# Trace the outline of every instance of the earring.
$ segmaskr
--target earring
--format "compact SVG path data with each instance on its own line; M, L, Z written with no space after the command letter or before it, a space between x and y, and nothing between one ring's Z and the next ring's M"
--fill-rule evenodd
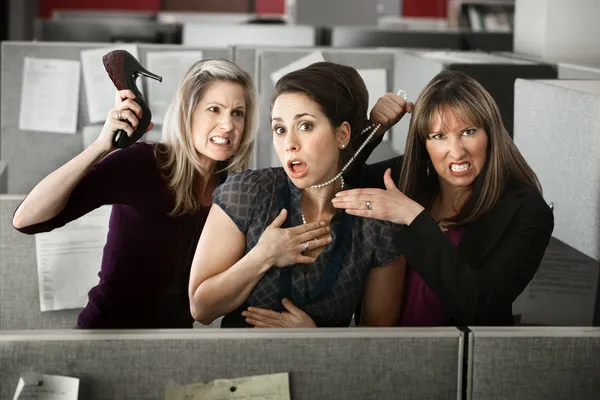
M426 174L429 178L430 174L430 163L428 160L426 163Z
M341 149L344 149L345 148L345 144L342 144L341 147Z

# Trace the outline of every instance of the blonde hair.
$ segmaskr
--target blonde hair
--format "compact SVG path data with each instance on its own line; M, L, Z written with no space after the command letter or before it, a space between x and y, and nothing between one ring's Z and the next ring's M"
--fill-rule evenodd
M439 180L434 168L429 168L429 175L427 171L430 160L425 143L432 131L434 118L448 110L465 122L484 129L488 137L487 155L484 167L471 186L464 189L471 191L457 216L444 220L451 225L464 225L477 219L493 208L500 198L507 184L511 181L517 181L542 193L542 189L537 177L517 148L504 126L498 106L492 97L476 80L461 72L448 70L444 70L434 77L424 89L415 103L410 122L399 187L405 194L429 209L434 198L439 192Z
M197 62L191 66L180 83L165 115L162 131L162 144L156 147L157 160L169 187L175 193L175 205L170 215L176 216L195 211L202 207L197 191L199 176L202 181L202 194L206 190L211 174L225 172L241 172L247 169L258 125L257 92L249 74L242 70L235 63L222 59L210 59ZM245 124L238 152L230 159L220 164L221 169L216 171L217 162L206 162L207 157L198 153L193 144L191 125L192 115L197 104L201 101L211 84L218 81L228 81L237 83L244 88L246 105Z

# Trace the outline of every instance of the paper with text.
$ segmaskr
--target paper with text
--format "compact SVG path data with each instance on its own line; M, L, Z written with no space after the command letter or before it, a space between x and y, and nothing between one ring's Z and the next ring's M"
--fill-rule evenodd
M322 51L314 51L306 56L299 59L272 73L271 78L273 85L282 77L288 73L304 68L314 63L326 61L323 56Z
M47 375L30 372L23 374L20 378L14 395L13 400L77 400L79 389L79 378L54 375Z
M184 77L189 68L196 62L202 60L203 56L202 51L178 51L176 52L151 52L147 53L146 65L149 71L162 76L163 80L160 82L153 80L148 80L147 95L148 104L152 113L152 121L156 124L162 124L168 107L176 92L177 87Z
M524 291L513 304L513 314L521 316L521 323L526 324L562 326L589 326L593 324L600 269L598 262L561 242L556 239L552 238L535 277Z
M19 119L19 129L22 130L72 134L76 133L77 126L80 84L80 61L26 57L24 62Z
M167 389L165 400L278 400L290 400L289 377L288 373L273 374L245 377L233 379L220 379L205 383L201 383L177 387L172 387Z
M367 112L367 116L369 116L372 109L379 98L383 96L388 92L387 77L387 73L386 69L380 68L375 69L356 69L362 78L368 91L369 97L369 103ZM385 141L389 140L389 135L386 134L383 139Z
M57 310L81 308L87 304L87 292L98 283L98 273L100 269L104 246L107 238L109 221L112 206L108 205L99 208L62 227L48 232L35 235L40 304L41 312Z
M83 77L89 121L88 122L93 124L95 123L104 122L110 109L114 107L115 98L115 94L117 90L104 67L102 60L103 56L113 50L126 50L139 60L137 45L127 44L122 45L88 50L81 50L80 55L83 72ZM138 79L136 83L139 90L143 93L142 80Z

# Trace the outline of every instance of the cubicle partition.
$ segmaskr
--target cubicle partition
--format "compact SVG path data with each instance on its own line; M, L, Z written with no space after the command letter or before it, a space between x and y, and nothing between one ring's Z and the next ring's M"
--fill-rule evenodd
M512 136L513 130L514 98L514 83L517 78L555 79L557 75L556 68L552 65L524 60L519 60L481 52L455 52L435 51L423 52L401 52L395 62L402 64L403 72L401 77L403 89L408 91L410 100L414 101L430 80L437 74L445 69L461 71L474 78L491 94L498 104L507 130ZM404 153L406 135L394 135L393 147L396 152ZM397 125L399 132L408 132L409 119L403 118Z
M559 62L548 61L549 64L554 64L558 71L558 79L575 80L600 80L600 68L590 66ZM539 56L520 53L508 52L497 52L496 54L506 57L508 57L538 62L545 62L543 58Z
M40 304L36 255L35 236L22 234L12 227L12 218L15 211L25 196L15 195L0 195L0 331L18 329L71 329L75 327L80 309L41 312Z
M290 398L294 400L333 399L383 399L460 400L462 391L463 333L454 328L412 329L304 329L271 329L142 331L74 331L0 332L0 398L12 398L21 373L35 372L80 378L79 398L94 400L141 400L164 399L166 387L206 382L216 379L243 377L279 373L289 373Z
M110 42L143 43L181 44L182 38L182 25L175 23L161 23L145 18L116 18L106 16L102 17L81 19L74 18L64 18L55 20L35 19L33 37L37 41L70 42Z
M334 49L322 47L324 48L301 48L257 49L255 65L257 69L255 75L260 97L260 127L255 148L255 164L257 168L280 166L280 163L273 149L270 119L270 106L275 87L272 74L276 73L289 65L319 52L324 60L351 66L359 70L385 70L386 91L398 91L394 86L396 81L394 76L396 53L392 51L383 51L376 49ZM391 150L388 142L384 142L375 151L368 162L377 162L398 155ZM251 58L251 52L246 52L244 56L248 57L245 62ZM379 96L370 93L373 101ZM308 63L316 62L317 58L311 56L312 60ZM236 49L236 54L239 54L240 49Z
M8 194L26 194L45 176L82 151L83 147L82 128L90 124L89 111L87 107L85 88L83 81L85 75L82 71L78 105L77 134L60 134L36 131L28 131L19 129L20 106L22 98L23 73L26 57L61 60L80 60L80 54L82 50L105 48L115 49L123 44L105 43L64 43L42 42L2 42L1 99L1 159L10 165L8 180ZM202 50L204 58L224 58L233 60L232 49L226 48L181 46L173 45L157 45L139 44L137 48L141 62L145 63L147 53L156 51L160 52L194 50ZM107 74L101 78L110 81Z
M413 30L406 30L384 29L372 27L334 26L329 29L330 35L330 39L327 44L333 47L355 48L360 47L390 47L415 48L448 49L457 50L461 49L461 34L459 30L449 29Z
M183 25L182 40L182 45L201 46L233 46L238 45L261 46L306 46L304 47L316 46L319 35L319 29L315 27L299 25L239 24L235 25L231 24L185 22Z
M600 328L482 328L471 327L468 342L467 400L553 400L562 399L597 400L600 396Z
M517 79L515 86L515 142L528 162L537 174L543 188L546 200L554 204L555 227L552 235L595 260L600 262L600 134L600 80L533 80Z
M0 195L7 193L8 179L8 165L4 161L0 161Z

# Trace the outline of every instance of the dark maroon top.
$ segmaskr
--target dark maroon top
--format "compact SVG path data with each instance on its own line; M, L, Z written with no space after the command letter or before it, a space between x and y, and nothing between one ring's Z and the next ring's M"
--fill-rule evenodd
M189 273L197 242L207 217L208 210L176 217L168 216L174 205L174 197L158 167L154 151L155 144L139 142L127 148L115 151L91 168L73 191L63 211L51 220L20 229L22 233L31 234L50 231L62 226L103 205L113 204L107 239L104 249L98 285L91 289L88 295L88 303L78 317L77 326L84 329L99 328L191 328L194 321L190 312L188 293Z
M403 299L403 311L400 319L399 326L410 327L437 326L441 326L445 324L442 316L442 306L437 297L431 290L414 269L407 265L406 269L405 288ZM464 229L463 227L449 228L445 233L456 247L458 245Z

